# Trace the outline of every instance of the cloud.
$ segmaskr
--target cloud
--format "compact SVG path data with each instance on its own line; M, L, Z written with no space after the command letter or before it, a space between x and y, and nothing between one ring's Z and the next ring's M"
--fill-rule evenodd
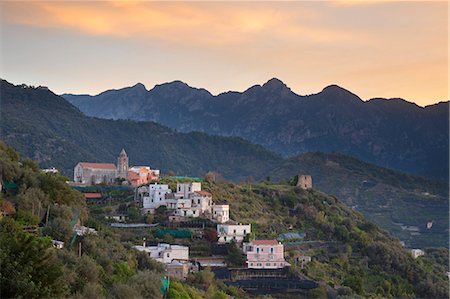
M313 22L318 15L306 9L299 11L291 12L288 5L282 7L264 3L234 3L227 5L220 3L193 2L193 3L117 1L118 2L7 2L2 5L5 12L5 22L35 27L48 28L63 30L70 30L84 34L122 38L131 38L154 39L165 42L210 45L237 44L251 41L255 36L268 35L274 35L281 39L298 38L303 38L319 42L331 41L337 38L345 38L346 34L330 28L324 28Z

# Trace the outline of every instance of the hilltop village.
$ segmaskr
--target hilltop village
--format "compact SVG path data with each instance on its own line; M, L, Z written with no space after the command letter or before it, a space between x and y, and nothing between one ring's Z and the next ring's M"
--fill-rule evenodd
M268 179L257 182L244 182L237 184L208 172L203 178L163 175L149 166L129 167L128 156L124 150L118 155L118 164L81 162L75 166L74 181L70 182L54 168L41 169L33 161L23 160L11 149L0 144L0 159L5 168L0 188L1 252L7 252L2 259L2 268L12 275L2 277L1 291L5 298L48 298L49 291L57 297L92 298L205 298L209 299L258 298L281 298L400 297L446 298L448 281L445 262L449 250L431 249L408 251L396 240L359 214L344 205L336 198L313 189L311 175L298 175L283 182L272 182ZM137 183L133 168L142 170L141 183Z
M164 265L166 276L183 281L190 275L206 268L212 269L216 277L232 285L237 286L249 292L257 292L262 290L279 292L285 288L297 294L304 294L318 287L318 283L303 275L292 276L290 269L291 265L286 259L285 243L290 247L289 255L295 254L293 261L303 269L314 258L302 252L308 252L308 248L321 247L320 242L312 241L305 241L306 233L289 227L286 232L273 239L261 238L252 229L251 223L241 223L239 219L232 219L233 211L225 198L218 198L212 193L202 189L203 178L179 177L174 176L162 177L159 170L146 166L129 166L129 157L123 148L117 159L117 165L109 163L78 162L74 169L74 180L71 185L83 192L86 200L92 205L113 205L117 202L117 198L106 197L100 192L90 192L94 186L103 186L108 190L130 190L129 199L132 203L116 205L106 217L111 222L110 226L129 234L136 233L132 247ZM311 190L314 184L311 175L299 174L295 186L303 190ZM195 248L200 240L208 241L211 247L204 253ZM97 233L94 229L77 225L77 234ZM425 254L423 250L412 249L411 254L415 259ZM136 214L131 216L127 207L135 208ZM56 246L63 246L60 241L54 240ZM148 237L149 229L156 238ZM138 222L144 218L146 222Z
M290 265L285 259L285 249L282 241L299 241L304 239L305 233L292 231L281 235L276 239L261 239L253 232L251 223L240 223L238 219L232 219L230 207L226 199L217 198L211 193L202 189L202 178L170 177L173 188L167 183L161 183L160 171L146 166L137 166L129 167L129 159L123 148L117 159L117 165L105 163L79 162L74 169L74 180L71 184L83 192L87 201L99 204L105 204L109 201L99 192L88 192L92 186L99 185L114 187L129 186L133 188L133 201L139 208L140 218L146 217L153 220L157 219L161 222L149 221L153 223L134 223L127 214L119 211L114 212L107 217L112 221L111 226L124 229L143 228L157 228L157 233L169 241L181 238L206 239L213 242L210 256L191 255L189 245L183 245L172 242L161 242L150 245L146 237L142 237L142 242L133 246L136 250L147 253L151 258L165 265L167 276L185 281L188 275L206 267L211 267L219 277L235 276L247 279L273 277L283 278L283 283L289 283L293 289L311 289L317 287L316 282L306 279L288 280L288 269ZM299 175L297 185L300 189L308 190L312 188L312 178L308 175ZM226 259L230 253L243 261L243 266L231 269L227 267ZM311 261L311 256L298 255L296 259L302 266ZM199 236L198 231L205 228L204 232ZM245 287L245 282L241 285L238 280L238 286Z

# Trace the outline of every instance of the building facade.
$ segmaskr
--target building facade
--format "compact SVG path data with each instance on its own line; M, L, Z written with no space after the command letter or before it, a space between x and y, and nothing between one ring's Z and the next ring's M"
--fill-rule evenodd
M229 213L229 205L222 204L220 205L213 205L212 208L212 220L214 220L217 222L221 223L225 223L229 221L230 220Z
M136 187L150 183L152 181L158 180L160 176L160 171L158 170L152 170L150 167L146 166L134 166L128 169L128 180L132 186Z
M80 162L75 166L74 173L74 182L77 183L89 185L98 184L109 184L113 183L116 178L116 166L111 163L96 163L84 162Z
M251 233L251 225L249 224L246 225L242 224L217 224L218 243L228 243L232 241L233 240L238 243L242 243L246 235Z
M141 251L148 253L150 257L154 259L159 262L166 264L170 263L173 261L189 261L189 247L185 246L177 245L173 245L164 243L160 243L155 246L145 246L145 244L142 246L133 246L136 250Z
M112 184L116 182L116 179L122 179L136 187L150 182L154 180L158 180L160 175L160 170L153 170L147 166L137 166L129 167L129 159L127 154L123 148L117 159L117 166L111 163L102 163L80 162L74 167L74 182L77 184L89 185L100 184Z
M164 206L171 211L171 221L177 221L186 217L190 217L194 218L201 217L207 218L222 223L229 221L229 205L215 205L212 199L212 195L208 192L201 190L201 183L197 182L191 182L189 183L177 183L176 192L172 192L168 185L152 184L147 187L143 186L138 189L136 198L142 199L143 205L142 212L152 214L159 206Z
M128 156L124 149L122 149L117 159L118 160L117 165L117 178L121 178L127 180L128 178L129 161Z
M310 189L313 187L312 182L312 177L309 175L299 175L298 177L297 186L305 190Z
M244 251L247 255L247 267L254 269L278 269L283 268L290 265L284 260L284 246L276 240L255 240L251 242L244 244Z

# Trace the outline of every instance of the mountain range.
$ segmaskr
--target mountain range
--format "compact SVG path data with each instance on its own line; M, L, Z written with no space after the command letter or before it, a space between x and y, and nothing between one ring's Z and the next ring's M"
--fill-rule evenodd
M449 130L448 126L449 114L449 102L443 102L425 107L421 107L401 99L387 99L377 98L366 101L361 100L358 96L336 85L330 85L317 94L302 96L295 93L281 81L275 78L262 85L255 85L243 92L226 92L215 96L206 90L191 87L180 81L157 85L149 91L141 84L116 90L108 90L95 96L66 94L62 96L87 115L109 119L126 119L142 121L154 121L182 132L198 131L216 135L241 137L254 143L262 145L268 149L283 156L292 156L311 151L329 152L337 152L350 155L374 164L407 172L448 181Z
M15 86L2 79L0 87L1 100L0 119L0 138L19 151L21 155L38 161L42 167L55 166L70 178L77 161L115 162L122 147L128 151L131 165L149 165L166 173L171 170L180 175L201 176L210 171L218 171L226 178L235 181L269 179L273 181L287 180L298 174L312 174L314 189L337 196L341 200L412 246L445 246L448 242L448 184L423 178L376 166L342 154L313 152L289 158L285 158L266 149L237 137L224 137L195 132L181 133L153 122L142 122L127 120L109 120L86 116L63 98L42 87L35 88L24 85ZM433 229L426 229L426 222L433 222Z

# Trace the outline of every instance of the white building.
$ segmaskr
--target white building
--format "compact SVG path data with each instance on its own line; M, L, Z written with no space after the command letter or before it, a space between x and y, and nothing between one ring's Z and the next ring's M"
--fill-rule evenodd
M189 247L185 246L177 245L173 245L164 243L160 243L156 246L145 246L145 242L143 246L132 246L139 251L148 252L149 256L157 261L165 264L169 264L173 261L189 261Z
M172 191L167 184L160 184L154 183L156 184L150 184L147 189L145 193L145 190L142 197L144 210L150 210L150 212L154 212L152 211L160 206L167 206L166 199L166 194L168 194L172 193ZM143 188L139 189L143 190Z
M415 259L426 254L425 253L423 250L419 249L412 249L411 252L412 255L414 259Z
M218 239L218 243L228 243L232 241L230 240L233 240L238 243L242 243L244 239L247 234L251 233L251 225L249 224L246 225L242 224L218 224L217 227Z
M213 205L212 208L212 220L214 220L218 222L219 223L225 223L230 220L229 215L229 205Z
M203 217L211 219L220 223L224 223L229 221L229 205L215 205L212 200L212 195L208 192L201 190L201 183L197 182L190 182L188 183L177 183L176 192L173 194L168 185L152 184L147 187L141 187L137 189L136 196L137 199L142 198L143 204L143 212L153 213L155 209L161 206L166 206L168 210L173 210L174 219L181 217Z
M52 167L50 168L42 169L41 171L45 173L59 173L58 169L54 168L56 167Z
M177 188L176 197L181 198L189 198L191 194L195 193L193 192L201 191L201 183L197 182L191 182L187 183L177 183Z

